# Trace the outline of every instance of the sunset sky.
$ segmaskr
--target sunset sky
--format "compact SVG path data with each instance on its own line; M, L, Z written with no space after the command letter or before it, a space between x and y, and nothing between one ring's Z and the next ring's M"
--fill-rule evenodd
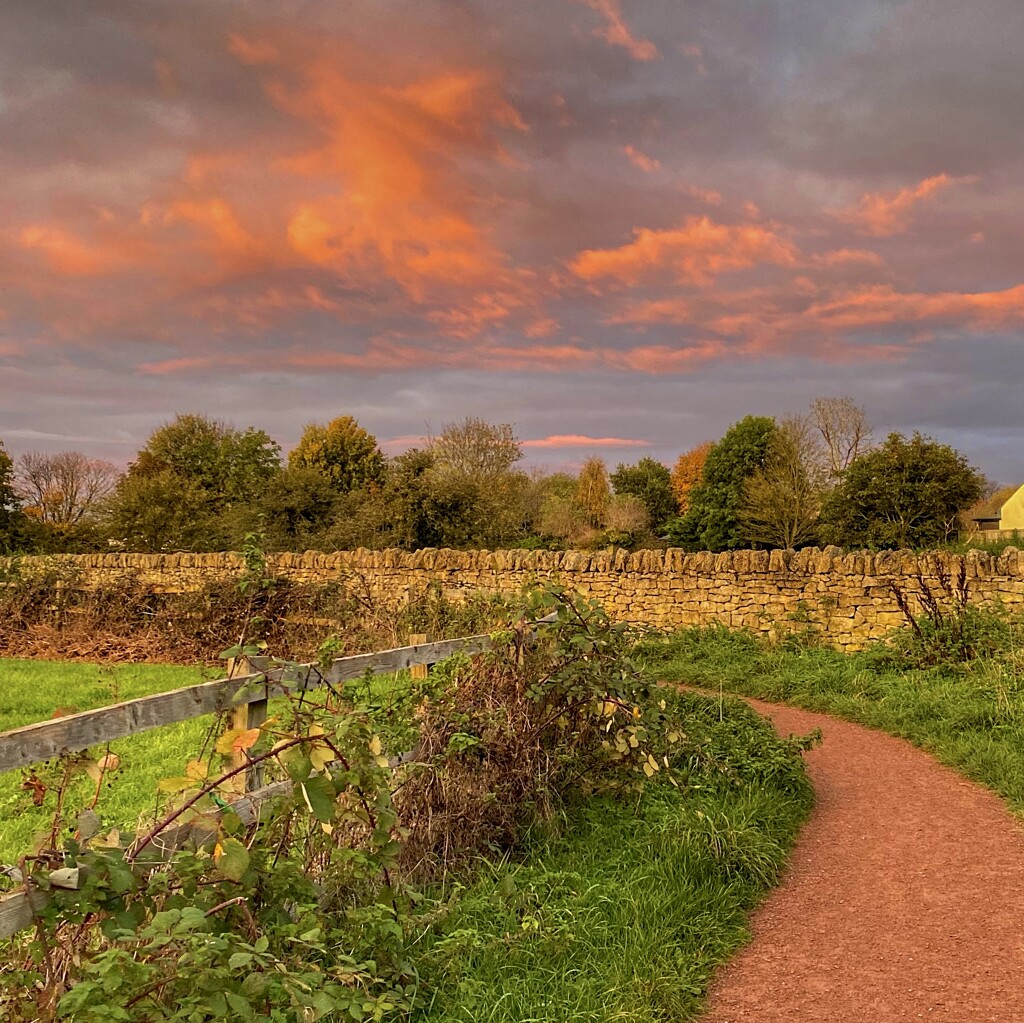
M1024 480L1024 2L1016 0L354 0L339 2L195 0L3 0L0 22L0 437L12 454L75 448L124 465L158 424L186 410L265 429L287 449L307 422L351 414L392 453L466 415L515 424L532 461L564 466L596 452L613 464L650 454L667 462L746 415L804 411L813 397L848 394L865 406L877 432L920 430L957 447L995 481Z

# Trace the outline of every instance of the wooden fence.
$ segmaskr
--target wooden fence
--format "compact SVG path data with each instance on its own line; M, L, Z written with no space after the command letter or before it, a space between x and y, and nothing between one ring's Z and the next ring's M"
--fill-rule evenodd
M211 713L232 713L232 727L254 728L266 720L268 699L278 693L307 691L326 685L332 686L369 674L390 674L417 666L429 667L458 652L477 653L490 648L492 642L487 634L429 643L420 643L378 652L335 659L325 671L314 664L273 666L269 658L253 658L248 661L254 671L42 722L0 733L0 773L6 772L173 723ZM46 893L26 881L24 888L0 896L0 940L32 924L35 915L47 902ZM246 795L231 806L244 819L253 819L259 803L289 788L290 782L261 786L261 778L255 770L244 775ZM77 887L77 874L65 869L51 874L51 883L59 887Z

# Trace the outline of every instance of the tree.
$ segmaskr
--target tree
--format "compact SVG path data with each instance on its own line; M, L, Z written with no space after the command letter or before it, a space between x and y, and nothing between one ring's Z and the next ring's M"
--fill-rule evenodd
M898 433L891 433L883 445L858 457L848 465L839 483L830 495L822 511L823 535L831 542L846 546L885 548L920 547L947 541L957 533L959 513L978 500L984 487L980 474L955 449L916 433L909 439Z
M577 481L575 502L581 513L585 523L595 529L603 527L611 495L609 479L605 465L601 458L594 456L585 460L581 468Z
M772 438L777 428L773 418L748 416L732 426L707 455L700 482L689 492L689 506L685 515L670 527L671 541L687 549L717 551L740 548L744 543L739 518L744 499L744 488L749 477L764 465Z
M345 493L371 482L379 481L384 471L385 460L377 445L376 438L365 430L351 416L339 416L325 426L315 423L306 426L298 444L289 457L289 467L314 469L326 477L338 491Z
M15 473L17 486L27 514L40 522L63 529L72 527L96 510L102 501L113 491L120 473L111 462L90 458L78 451L66 451L56 454L32 452L21 455L17 461Z
M677 503L672 490L669 470L660 462L648 456L631 466L620 463L610 477L616 495L636 497L641 502L647 513L647 520L651 528L658 532L677 511Z
M20 521L20 502L14 486L14 466L1 440L0 443L0 552L13 548Z
M280 447L263 431L252 428L237 430L229 424L196 414L182 414L153 433L129 470L134 476L159 475L167 469L180 479L193 484L211 505L220 507L255 501L280 469Z
M679 514L685 514L689 506L689 496L692 489L700 480L707 457L713 446L713 442L706 441L679 456L670 474L671 487L675 498Z
M810 415L823 440L828 456L828 467L832 478L837 477L870 446L872 432L863 407L856 405L852 398L851 397L819 398L812 403Z
M262 520L266 543L271 549L302 550L315 547L323 531L329 528L342 502L343 496L329 478L316 468L300 465L289 465L275 479L272 486L268 487L256 507L258 515Z
M803 416L785 419L772 435L764 465L754 470L744 483L744 497L739 516L741 537L750 542L776 548L789 549L810 543L815 537L827 479L827 471L813 425Z
M496 477L510 472L515 464L523 458L522 451L511 424L492 424L478 418L467 417L456 423L447 424L439 436L431 438L428 447L433 459L436 472L449 472L484 479Z
M208 497L195 481L183 477L173 470L166 467L159 471L140 473L129 472L121 478L107 508L105 531L129 550L149 552L188 550L208 551L224 549L227 539L221 518L210 509Z

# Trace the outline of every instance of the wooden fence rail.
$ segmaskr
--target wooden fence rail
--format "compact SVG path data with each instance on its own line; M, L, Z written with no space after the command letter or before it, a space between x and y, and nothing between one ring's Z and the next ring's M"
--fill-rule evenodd
M263 704L276 692L309 690L326 684L335 685L367 674L389 674L421 664L430 666L460 651L474 654L490 647L490 636L479 635L336 659L324 673L314 663L273 667L265 657L250 661L260 672L238 675L37 723L0 733L0 773L8 771L205 714L223 712L246 705Z
M232 712L232 727L252 727L266 719L267 700L277 693L305 691L362 677L366 674L390 674L419 665L429 667L459 652L471 654L490 649L491 641L487 634L429 643L421 643L378 652L335 659L325 671L313 663L275 666L269 658L252 658L247 661L256 671L124 702L0 733L0 774L138 733L209 713ZM29 926L48 901L46 893L28 883L24 888L0 895L0 940ZM231 806L243 815L255 813L259 803L290 787L290 783L277 783L261 787L262 778L255 770L245 777L245 796Z

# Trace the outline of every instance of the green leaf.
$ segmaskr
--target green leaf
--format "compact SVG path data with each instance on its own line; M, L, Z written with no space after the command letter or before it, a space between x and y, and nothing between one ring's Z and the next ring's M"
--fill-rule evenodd
M244 952L236 952L229 958L228 965L229 969L234 970L247 965L252 962L254 957L252 953Z
M249 866L249 854L244 844L233 838L226 838L215 847L214 857L217 867L231 880L240 881Z
M301 746L296 746L282 752L279 758L290 778L296 782L302 782L309 778L312 771L312 762L307 752Z
M304 781L300 786L307 805L316 818L323 823L330 823L334 817L334 803L335 795L333 783L326 777L319 775Z

